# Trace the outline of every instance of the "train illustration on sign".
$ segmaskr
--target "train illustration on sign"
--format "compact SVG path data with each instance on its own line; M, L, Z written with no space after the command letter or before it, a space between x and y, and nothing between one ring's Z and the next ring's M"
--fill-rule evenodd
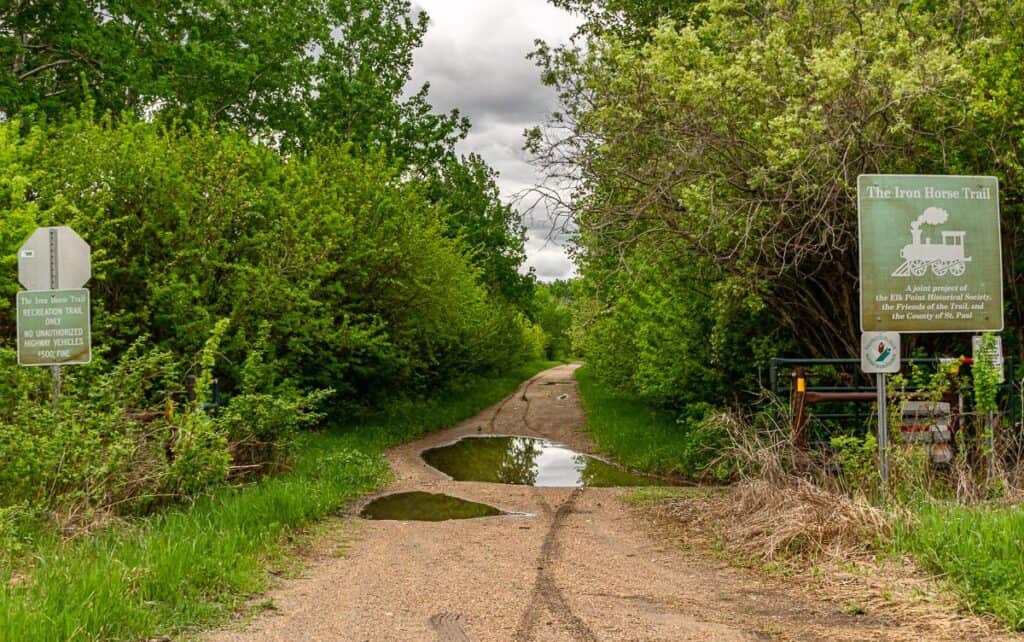
M912 242L900 249L900 257L905 261L892 273L893 277L923 276L930 269L935 276L953 275L958 277L966 273L966 264L971 261L971 257L965 255L965 231L941 231L941 243L932 243L930 238L926 238L922 241L923 233L921 228L923 224L942 225L948 220L948 212L941 208L929 207L912 223L910 229Z

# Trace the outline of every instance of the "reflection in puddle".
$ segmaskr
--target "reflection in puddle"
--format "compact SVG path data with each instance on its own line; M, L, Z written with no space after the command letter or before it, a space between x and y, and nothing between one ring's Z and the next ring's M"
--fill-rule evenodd
M459 481L479 481L497 483L554 487L589 486L594 487L635 486L655 486L670 485L665 480L632 473L619 467L542 439L523 437L467 437L451 445L427 450L422 453L424 461Z
M488 505L469 501L447 495L422 492L406 492L383 496L367 504L360 513L361 517L377 520L428 521L443 521L455 519L465 519L501 515L503 511Z

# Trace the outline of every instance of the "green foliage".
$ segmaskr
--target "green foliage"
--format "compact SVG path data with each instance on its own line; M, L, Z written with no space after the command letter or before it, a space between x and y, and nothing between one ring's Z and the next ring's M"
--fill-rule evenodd
M679 409L696 402L721 403L745 398L745 392L758 390L757 372L780 347L772 331L775 323L748 293L729 286L728 281L713 282L719 272L710 266L682 265L676 258L645 253L636 255L629 274L618 272L617 263L588 262L583 269L584 278L576 290L573 335L574 347L593 368L595 376L624 393L633 394L650 403Z
M177 433L173 442L171 462L168 473L167 488L173 494L183 496L195 495L226 479L230 462L226 436L218 431L212 418L203 412L193 412L186 415L176 426Z
M280 367L269 354L271 348L269 323L260 323L256 338L249 345L249 352L241 369L238 394L232 396L227 406L216 415L216 423L219 429L228 439L234 464L242 471L262 470L261 464L279 462L286 456L302 428L314 426L325 417L320 409L335 394L331 388L304 393L295 387L295 381L279 376Z
M26 544L27 529L34 516L20 507L0 508L0 542L32 550L32 564L22 563L0 554L0 640L56 640L145 639L178 634L225 618L245 607L246 600L266 588L265 562L274 563L308 524L337 513L346 502L385 483L388 468L381 454L385 448L466 418L505 397L525 379L551 364L534 362L493 377L465 384L427 401L408 401L340 429L301 435L291 471L243 486L217 488L185 507L168 510L127 525L69 542L37 536L33 544Z
M992 360L981 358L975 358L972 368L973 389L976 410L981 413L995 413L998 409L997 398L1001 373ZM980 349L977 354L993 354L995 347L995 335L986 332L982 337Z
M124 404L139 394L137 390L126 390L119 385L124 378L137 378L136 373L162 358L161 354L140 355L134 350L129 352L114 374L97 380L88 394L79 394L76 379L69 376L65 382L67 394L57 409L50 406L48 372L38 370L27 376L13 372L19 369L11 352L5 352L0 370L20 384L4 391L3 406L7 412L0 422L0 449L4 464L0 469L0 507L24 503L38 507L57 502L104 504L122 496L135 480L135 473L144 474L144 463L152 452L144 431L124 415Z
M592 291L580 299L583 323L578 335L643 354L629 334L642 320L609 329L609 318L636 316L637 296L654 290L653 279L670 283L666 296L677 308L671 318L700 337L717 337L707 322L717 304L766 319L749 333L725 333L716 346L741 352L747 345L791 347L808 356L839 357L858 353L857 306L856 175L864 173L994 174L1000 176L1004 256L1019 262L1024 216L1021 79L1024 6L991 0L975 3L966 14L958 3L897 3L881 0L850 5L839 0L766 3L749 0L657 3L640 0L558 0L559 4L583 13L585 45L556 49L542 45L534 56L563 102L550 123L557 136L536 129L528 140L538 164L551 178L578 176L571 214L580 227L580 272ZM1018 296L1008 309L1017 345L1024 331ZM1022 269L1007 269L1007 292L1020 292ZM954 341L942 336L919 339L937 352ZM610 382L633 379L630 367L617 380L603 364Z
M1017 630L1024 630L1024 576L1021 571L1024 566L1024 550L1020 545L1024 537L1024 514L1019 507L965 506L928 502L915 507L914 519L904 524L895 541L897 548L911 553L930 571L945 578L956 592L963 597L972 611L993 614L1003 623Z
M349 148L325 148L304 158L286 159L239 136L199 127L162 129L146 123L78 122L56 129L44 146L38 137L17 138L15 122L2 127L35 169L31 206L14 202L4 216L32 215L32 224L66 223L78 229L93 246L94 342L118 353L142 333L176 354L196 354L219 317L232 320L221 346L226 367L218 376L222 388L233 392L249 347L247 338L256 336L262 323L268 323L275 368L307 389L337 388L341 404L382 400L393 390L427 391L454 377L495 371L535 352L522 347L523 334L508 331L519 324L516 308L489 294L460 240L446 235L445 209L430 202L419 184L402 180L397 170L378 154L356 159ZM1 254L10 256L22 239L12 236ZM6 317L0 324L7 337L13 332L13 319ZM21 175L15 164L0 173Z
M496 180L498 175L476 154L458 160L445 163L428 184L428 194L432 201L444 206L446 234L461 240L472 264L480 269L482 280L490 292L521 310L525 310L530 306L534 283L532 274L521 275L517 270L526 258L524 253L525 229L519 213L511 206L502 202Z
M163 416L162 411L169 391L178 385L180 369L174 354L137 339L113 365L98 359L93 364L66 371L60 405L52 408L46 370L27 371L14 363L13 354L6 350L0 370L16 383L3 390L2 402L9 412L0 419L0 447L4 465L0 471L0 506L29 505L41 510L51 506L82 514L76 520L88 523L91 512L100 509L126 513L159 504L161 498L192 496L225 479L231 459L229 423L211 416L202 408L204 395L172 420ZM209 389L219 341L228 324L220 323L208 340L200 360L202 389ZM272 403L284 407L281 412L293 412L296 404L276 397ZM258 404L249 404L257 414L267 411Z
M878 488L879 478L877 461L878 453L878 444L874 434L868 433L862 438L846 435L831 437L830 444L833 455L840 468L841 473L848 489L862 491Z
M420 45L429 20L424 12L414 16L409 0L348 0L344 2L258 1L235 3L200 0L184 4L163 0L146 3L80 1L57 4L24 2L6 3L0 11L0 113L9 118L18 114L58 118L91 98L98 113L134 112L168 121L177 118L230 124L253 136L279 141L284 148L305 148L325 140L353 142L363 150L385 146L392 155L414 166L428 168L450 153L453 142L465 134L468 124L457 114L435 115L426 100L426 87L405 97L414 49Z
M545 338L545 348L546 358L551 360L566 359L572 355L570 332L572 321L572 283L567 281L556 281L551 283L538 284L535 290L533 300L533 315L537 324L543 331Z
M581 400L587 413L587 430L601 451L606 452L624 465L646 472L673 473L692 478L708 477L722 481L728 479L730 472L727 467L718 466L720 451L727 441L727 435L713 422L706 421L712 409L709 405L695 404L679 415L620 395L603 384L589 364L576 371L575 377L578 382Z

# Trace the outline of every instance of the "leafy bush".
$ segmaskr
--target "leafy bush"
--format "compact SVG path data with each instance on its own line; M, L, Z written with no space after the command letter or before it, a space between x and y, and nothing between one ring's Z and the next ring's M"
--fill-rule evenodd
M214 415L207 402L220 342L229 324L217 323L199 359L196 397L171 418L164 415L170 393L181 388L182 368L172 354L141 339L132 344L117 362L108 365L102 357L90 365L66 370L62 397L58 408L50 405L48 377L44 371L17 367L9 350L0 371L4 374L3 403L8 412L0 419L0 506L62 507L78 521L87 521L97 507L123 513L145 510L170 498L190 497L226 479L232 463L245 463L260 471L267 464L279 461L287 454L295 429L320 417L316 407L330 392L288 393L255 351L243 369L246 387L222 412ZM253 451L250 440L261 438L269 447Z
M727 439L727 434L714 419L711 405L695 403L681 414L649 405L629 396L618 393L602 382L589 364L576 371L575 376L579 384L580 397L587 414L587 429L599 448L627 466L650 472L673 473L692 478L728 479L732 473L729 465L720 461L720 452Z
M862 490L878 487L878 442L873 434L869 433L862 438L844 435L831 438L830 443L834 457L848 488Z
M8 186L6 203L0 201L0 218L17 226L1 237L0 255L11 256L31 227L56 223L73 225L93 245L93 341L118 356L141 334L177 355L198 353L217 319L232 319L222 344L224 368L218 374L222 390L234 391L252 339L266 323L268 357L303 389L337 389L337 408L383 400L393 390L428 392L452 377L494 372L536 353L534 336L519 329L518 310L487 290L460 239L450 235L449 213L429 199L425 185L407 179L384 155L355 156L347 146L327 147L288 159L237 134L199 126L161 128L142 122L93 121L84 119L18 136L19 122L0 124L2 152L17 161L0 169L0 184ZM13 317L0 317L0 337L13 334ZM5 284L9 295L17 288L13 280Z
M240 134L201 124L160 126L131 119L93 118L86 106L81 117L59 124L0 123L0 222L0 254L10 276L0 282L0 337L14 336L15 321L9 302L17 288L12 256L34 226L66 223L80 232L93 248L92 302L94 364L65 370L65 393L58 409L50 408L46 370L18 368L4 338L0 340L0 507L20 502L143 510L167 497L193 496L233 474L263 472L284 460L297 432L330 415L337 420L396 399L428 394L461 379L492 374L538 358L544 350L544 332L504 295L532 283L506 278L505 262L489 262L485 252L504 252L517 239L514 229L469 252L462 234L487 238L487 225L509 225L509 211L490 208L488 192L466 205L492 212L494 221L473 223L472 212L451 212L458 199L436 204L426 183L411 180L385 153L356 153L347 145L310 148L303 155L285 156ZM478 172L465 189L486 189L492 175ZM209 393L215 384L228 403L212 409ZM179 408L173 420L162 416L169 403ZM193 376L195 400L183 400Z

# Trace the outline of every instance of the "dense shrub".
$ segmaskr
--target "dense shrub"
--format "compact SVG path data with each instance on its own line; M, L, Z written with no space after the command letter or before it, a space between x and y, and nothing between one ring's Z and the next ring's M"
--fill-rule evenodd
M143 332L175 354L196 353L218 317L233 321L222 346L230 365L225 382L237 383L237 365L244 362L248 341L265 321L283 374L311 386L336 388L342 400L376 398L389 388L427 389L454 375L493 370L517 351L515 308L497 305L480 283L458 240L446 237L443 210L430 203L418 182L404 180L382 157L355 158L345 146L325 148L305 158L283 157L238 135L199 127L165 130L138 121L120 125L107 121L97 124L82 120L43 135L18 136L16 123L3 127L9 153L23 160L3 168L8 199L0 213L6 222L2 255L8 257L34 226L57 223L73 225L94 247L94 330L98 343L119 353ZM2 320L3 336L12 336L12 317ZM5 286L8 296L17 288L12 278Z
M93 365L65 369L65 394L58 409L49 407L49 382L44 369L18 369L8 348L0 354L0 506L23 501L141 508L160 498L193 495L233 474L262 470L283 456L296 431L330 414L336 419L394 398L428 394L460 378L488 374L537 358L544 349L543 330L485 280L448 218L451 206L434 204L422 182L410 179L382 153L357 156L345 145L322 148L301 156L287 156L236 133L198 125L167 127L131 120L86 116L58 126L0 123L0 199L0 266L9 276L0 280L0 347L14 336L15 251L34 226L63 224L73 226L93 247ZM180 407L173 420L160 417L169 399ZM227 402L213 409L210 391L215 385ZM184 400L192 376L195 399Z

